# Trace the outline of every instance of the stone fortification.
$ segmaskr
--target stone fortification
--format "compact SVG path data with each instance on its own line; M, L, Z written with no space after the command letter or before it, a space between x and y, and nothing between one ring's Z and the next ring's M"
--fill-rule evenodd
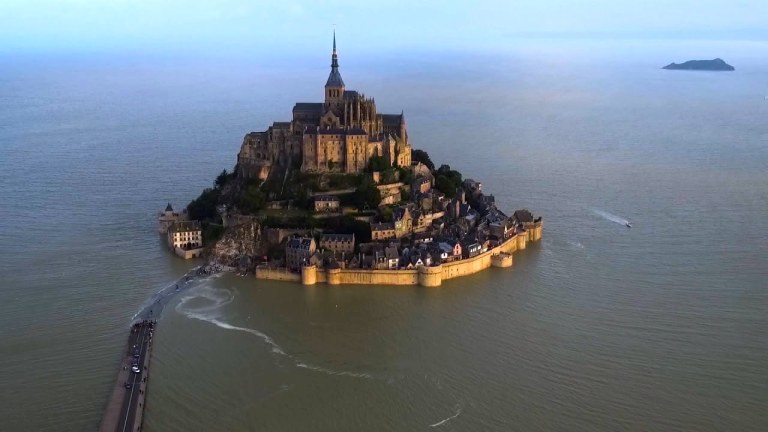
M441 285L443 281L477 273L491 267L507 268L512 266L513 260L513 253L526 248L528 243L540 240L542 236L542 221L528 223L526 231L513 236L500 245L472 258L465 259L433 266L422 266L416 269L394 270L341 269L337 268L324 270L312 265L302 267L301 274L291 273L283 269L279 270L262 267L257 268L255 273L256 279L276 280L300 282L305 285L313 285L317 283L326 283L330 285L349 284L364 285L368 284L385 285L420 285L426 287L436 287Z

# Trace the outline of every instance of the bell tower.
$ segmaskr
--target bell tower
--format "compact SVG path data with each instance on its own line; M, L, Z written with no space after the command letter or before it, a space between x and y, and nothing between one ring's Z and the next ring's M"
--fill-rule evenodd
M325 85L325 101L326 107L331 107L329 106L340 104L342 100L345 87L344 83L338 69L338 59L336 47L336 41L335 30L334 28L333 41L333 46L331 70L327 81Z

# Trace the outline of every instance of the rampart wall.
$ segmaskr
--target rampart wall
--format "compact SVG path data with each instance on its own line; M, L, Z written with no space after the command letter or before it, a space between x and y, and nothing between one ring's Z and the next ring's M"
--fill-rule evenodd
M312 285L318 283L327 283L332 285L347 284L418 285L429 287L441 286L442 281L473 274L494 266L502 268L512 266L512 253L526 248L528 242L540 240L542 233L542 222L536 222L527 227L526 232L515 235L500 245L474 257L430 267L425 266L409 270L331 269L327 270L319 269L315 266L307 266L302 269L301 275L289 272L283 269L275 269L257 268L256 273L256 279L266 279L299 282L305 285Z

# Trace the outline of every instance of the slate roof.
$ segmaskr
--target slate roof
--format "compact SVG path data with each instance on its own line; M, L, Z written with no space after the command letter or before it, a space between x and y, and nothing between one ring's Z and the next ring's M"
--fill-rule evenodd
M343 94L343 98L346 99L355 99L359 97L359 93L357 91L351 90L345 90Z
M312 238L307 238L294 237L288 241L287 246L292 249L296 249L309 250L312 242Z
M173 224L169 229L169 231L174 232L184 232L201 231L201 226L199 221L195 220L191 221L178 221Z
M373 231L377 231L394 230L394 223L390 223L385 222L381 223L371 223L371 230Z
M514 219L519 223L533 222L534 220L532 213L526 209L520 209L522 210L518 210L513 213L513 219Z
M406 214L406 211L411 218L413 217L408 210L407 207L398 207L394 209L393 214L393 219L397 221L398 221L404 218Z
M170 201L165 209L166 212L173 212L173 209L170 203Z
M333 67L330 73L327 81L324 87L344 87L345 85L337 67Z
M354 242L354 234L323 234L320 240L321 242L330 241L350 242Z
M294 105L293 112L301 111L299 112L305 112L320 113L323 108L324 103L314 103L298 102Z
M402 118L402 114L382 114L383 127L399 127Z
M385 250L385 254L386 258L391 259L397 259L399 258L399 254L396 247L386 247Z

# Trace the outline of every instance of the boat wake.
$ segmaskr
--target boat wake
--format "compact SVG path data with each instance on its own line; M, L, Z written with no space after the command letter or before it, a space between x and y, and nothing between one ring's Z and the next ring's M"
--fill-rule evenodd
M338 371L326 368L306 364L301 362L297 362L296 365L297 367L323 373L330 375L347 376L358 378L373 379L374 377L368 373L356 372L342 371Z
M438 427L454 419L460 415L462 411L462 409L459 405L455 414L440 421L436 423L429 425L431 427Z
M592 209L593 213L604 218L605 219L621 225L629 226L630 222L626 219L620 217L604 211L596 209Z
M234 292L224 289L219 289L208 286L200 286L192 290L180 300L175 309L178 312L191 319L195 319L212 324L222 329L243 332L257 337L270 347L272 353L288 359L297 367L329 375L369 379L376 378L369 373L336 370L306 363L294 356L288 353L268 335L258 330L246 327L236 326L221 320L221 308L232 302L234 298Z

